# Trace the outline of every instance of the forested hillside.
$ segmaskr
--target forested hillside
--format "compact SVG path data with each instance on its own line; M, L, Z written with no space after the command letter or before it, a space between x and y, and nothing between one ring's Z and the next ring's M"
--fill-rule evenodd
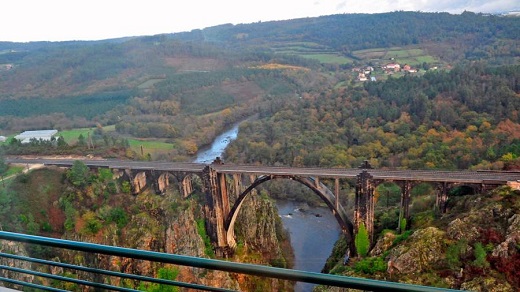
M520 66L489 67L479 63L458 66L449 72L441 71L431 71L420 77L407 76L402 78L391 78L385 81L365 83L364 87L350 86L327 91L314 91L303 94L301 99L296 98L273 111L264 112L265 118L255 123L249 123L241 128L241 136L228 150L228 159L247 163L278 164L299 166L356 167L366 158L376 167L431 168L451 169L488 168L500 169L520 155L520 129L518 111L520 107Z
M171 154L151 155L151 159L185 159L230 124L258 114L259 121L244 125L240 140L229 149L228 159L254 163L353 167L364 159L370 159L375 166L433 168L502 167L500 162L517 156L518 102L519 18L476 14L469 12L458 15L443 13L394 12L374 15L354 14L237 25L224 25L183 33L92 42L34 43L0 43L0 132L4 135L30 129L97 127L97 149L117 144L108 142L123 138L155 140L171 144ZM418 69L419 73L390 75L382 69L387 63L398 61ZM351 70L376 67L377 82L360 83Z
M445 58L451 59L462 52L464 58L494 58L518 56L520 52L519 42L511 41L520 39L520 26L518 19L465 12L461 15L454 15L446 13L429 13L407 12L396 12L380 14L348 14L261 23L233 25L229 24L175 35L173 37L185 40L208 40L212 41L230 43L234 46L257 45L268 47L281 42L307 42L320 44L349 55L354 51L363 49L412 45L421 44L447 47L450 51L442 53ZM448 52L457 49L459 52Z

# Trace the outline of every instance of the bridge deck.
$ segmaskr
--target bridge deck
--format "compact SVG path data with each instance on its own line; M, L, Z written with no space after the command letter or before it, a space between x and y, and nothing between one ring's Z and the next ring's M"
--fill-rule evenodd
M387 169L366 169L376 179L393 180L400 181L404 180L411 181L445 182L460 183L491 184L497 185L509 182L520 182L520 172L484 171L452 171L430 170L409 170ZM221 173L234 174L238 173L242 174L261 175L300 176L309 176L325 178L337 178L354 179L363 169L318 168L277 167L252 165L213 164L212 167ZM150 170L165 171L202 172L206 165L199 163L131 161L115 160L80 160L90 167L105 167L115 169ZM5 162L19 164L41 164L68 167L72 166L75 160L69 159L29 159L7 158Z

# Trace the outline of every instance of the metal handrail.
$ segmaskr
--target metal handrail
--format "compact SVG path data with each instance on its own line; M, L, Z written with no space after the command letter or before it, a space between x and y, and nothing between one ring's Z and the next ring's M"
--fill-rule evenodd
M448 289L375 280L350 277L318 273L241 263L179 255L111 246L44 237L0 231L0 239L61 248L72 250L145 260L156 262L224 271L243 274L248 274L257 276L304 282L339 287L376 291L423 291L427 292L434 291L457 291ZM219 288L206 287L206 290L211 290ZM100 272L95 268L91 272ZM1 277L0 281L4 281ZM160 279L150 278L154 280Z
M65 263L46 260L4 253L0 253L0 257L8 258L23 261L31 262L44 265L53 266L86 272L106 275L116 277L149 282L194 289L207 291L228 292L235 291L221 288L209 287L201 285L170 280L160 279L138 275L124 273L106 270L75 265ZM68 278L62 281L75 282L75 281ZM111 289L115 291L119 289ZM10 268L6 268L7 271ZM0 266L1 271L2 266Z

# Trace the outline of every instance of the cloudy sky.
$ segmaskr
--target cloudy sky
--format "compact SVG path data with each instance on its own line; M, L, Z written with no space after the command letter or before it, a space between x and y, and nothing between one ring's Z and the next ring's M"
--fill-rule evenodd
M279 20L345 13L379 13L399 10L412 11L441 11L453 13L460 13L464 11L485 12L520 11L520 0L371 0L367 1L355 0L266 0L260 1L224 0L87 0L9 0L2 3L2 13L0 17L0 41L52 41L75 40L95 40L127 36L151 35L184 31L227 23L250 23L260 21Z

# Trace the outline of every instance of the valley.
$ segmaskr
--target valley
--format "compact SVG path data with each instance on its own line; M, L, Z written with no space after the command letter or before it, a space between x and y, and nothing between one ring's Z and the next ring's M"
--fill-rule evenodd
M149 190L133 195L130 186L112 173L89 171L78 165L75 169L47 168L20 174L21 169L5 164L6 157L90 157L136 162L210 162L219 155L225 163L259 167L302 167L324 169L354 169L366 162L380 171L432 171L518 172L520 168L520 18L464 12L460 15L398 11L393 13L341 15L210 27L190 32L90 42L0 43L0 136L8 137L0 145L0 175L13 176L0 186L0 220L2 229L80 240L215 258L216 247L205 238L212 234L208 204L200 179L193 179L193 196L184 198L173 179L164 197ZM429 183L409 185L410 217L402 218L400 207L405 188L394 182L377 182L372 188L375 238L365 256L354 256L344 265L347 245L341 235L327 260L322 261L323 272L475 291L515 291L519 286L519 195L513 184L490 191L462 184L447 188L446 212L438 211L436 199L444 189ZM273 180L255 188L255 195L247 198L235 231L237 246L230 260L284 267L302 267L291 230L283 231L289 216L296 217L294 206L304 206L312 215L325 205L313 192L296 183L283 183ZM293 291L294 284L179 268L178 279L204 283L221 283L223 287L247 291ZM98 258L105 267L120 270L138 270L153 277L161 267ZM353 218L357 184L344 180L338 187L340 203ZM25 130L58 130L50 141L36 140L26 144L12 138ZM61 255L28 249L27 254L65 258L83 265L90 261L75 254ZM201 151L211 149L215 139L221 141L219 148L204 156ZM315 291L337 291L328 287L315 287ZM334 190L334 180L321 181ZM137 288L139 283L126 283Z

